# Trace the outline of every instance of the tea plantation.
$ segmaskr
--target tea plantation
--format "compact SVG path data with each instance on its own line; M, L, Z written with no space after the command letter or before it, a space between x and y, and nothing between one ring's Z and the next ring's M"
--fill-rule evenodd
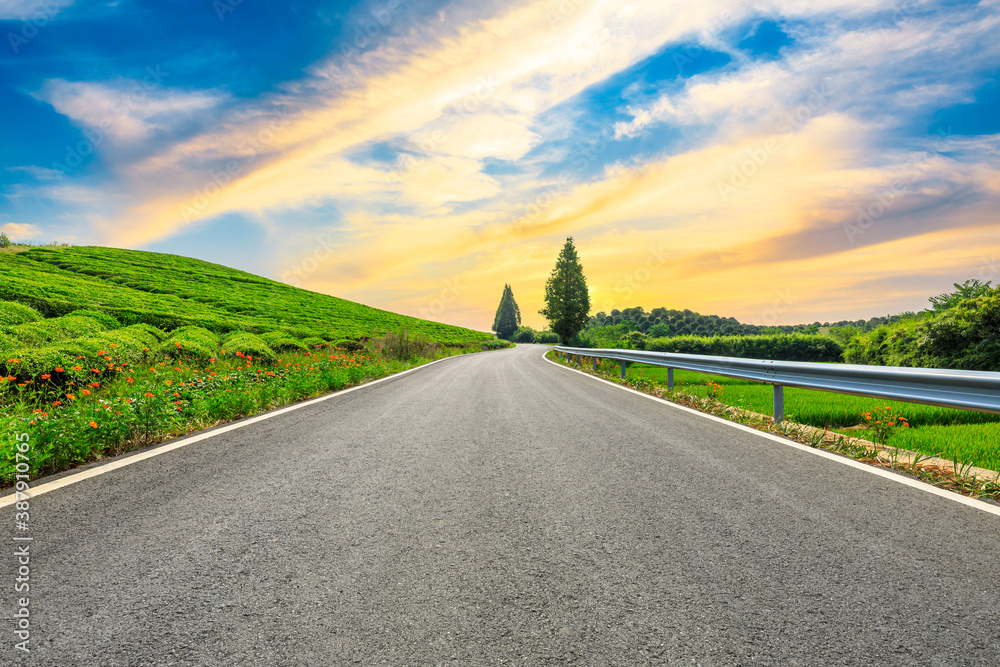
M0 367L0 372L17 375L35 374L111 347L121 356L138 360L151 351L184 350L189 356L209 358L223 346L261 358L273 358L276 352L311 348L319 344L356 340L403 330L446 346L466 346L493 340L490 334L409 317L293 287L252 274L203 261L166 254L98 247L44 247L0 256L0 350L4 359L18 358L17 368Z

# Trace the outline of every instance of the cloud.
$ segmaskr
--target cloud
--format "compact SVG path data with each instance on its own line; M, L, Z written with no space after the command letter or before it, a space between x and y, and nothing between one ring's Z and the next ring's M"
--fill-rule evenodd
M119 80L112 82L72 82L60 79L47 80L40 91L35 93L36 98L52 105L56 111L83 126L99 131L113 141L124 143L145 140L155 133L175 129L206 111L218 106L224 99L224 95L208 91L179 91L164 87L163 83L168 74L158 67L149 67L143 80Z
M14 241L19 241L36 237L40 235L41 231L35 226L30 224L14 223L5 223L0 226L0 233L4 233Z

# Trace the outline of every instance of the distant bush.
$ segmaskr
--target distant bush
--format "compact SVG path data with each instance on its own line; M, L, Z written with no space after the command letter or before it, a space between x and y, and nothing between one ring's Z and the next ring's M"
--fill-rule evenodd
M315 349L318 347L326 347L330 344L322 338L317 336L308 337L301 340L302 345L303 345L310 349Z
M385 358L390 360L407 361L419 358L434 358L439 350L439 346L421 335L413 336L405 329L396 332L390 331L380 338L374 338L369 341L369 348L377 352Z
M529 326L520 326L515 331L510 338L511 341L517 343L535 343L537 339L537 334L534 329Z
M232 355L238 352L267 362L274 362L278 357L262 338L254 334L246 332L236 332L225 337L222 347L228 355Z
M260 337L274 352L294 351L303 351L307 348L300 341L283 331L273 331L262 334Z
M559 344L559 337L556 333L549 331L542 331L537 334L536 338L536 342L540 344Z
M191 325L176 329L158 345L157 353L162 356L166 355L175 358L186 358L194 360L200 363L206 363L212 358L218 356L219 342L219 337L214 333L204 328Z
M804 334L777 334L767 336L714 336L710 337L684 336L669 338L650 339L646 343L646 350L676 353L788 361L819 362L843 362L843 348L834 338Z
M0 248L9 248L12 242L8 236L4 233L0 233Z
M41 314L29 306L20 303L7 301L0 301L0 333L5 332L7 328L14 326L40 321L42 318Z
M510 342L500 339L493 339L495 340L483 341L481 344L482 349L485 351L500 349L504 349L510 346Z

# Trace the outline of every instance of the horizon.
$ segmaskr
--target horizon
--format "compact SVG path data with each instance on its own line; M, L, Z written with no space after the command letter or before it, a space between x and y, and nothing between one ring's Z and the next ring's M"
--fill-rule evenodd
M1 8L6 126L0 229L17 242L59 242L149 250L198 258L397 313L488 331L505 283L510 284L527 326L548 328L539 314L544 285L566 236L574 237L591 293L592 314L631 307L685 309L751 324L802 324L865 319L927 308L929 298L971 278L997 282L1000 241L1000 84L1000 3L778 2L754 9L733 1L685 5L574 1L469 3L460 1L311 2L259 7L236 0L156 6L137 2L87 6L71 1L14 0Z

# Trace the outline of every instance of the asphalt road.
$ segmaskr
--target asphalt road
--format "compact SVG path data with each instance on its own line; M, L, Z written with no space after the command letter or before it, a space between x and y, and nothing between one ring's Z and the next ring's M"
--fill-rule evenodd
M447 665L646 664L715 665L1000 665L1000 518L614 388L543 361L541 346L456 358L43 495L32 500L31 655L25 660L14 649L13 621L7 620L0 662L54 665ZM3 602L8 620L13 600L14 559L6 556Z

